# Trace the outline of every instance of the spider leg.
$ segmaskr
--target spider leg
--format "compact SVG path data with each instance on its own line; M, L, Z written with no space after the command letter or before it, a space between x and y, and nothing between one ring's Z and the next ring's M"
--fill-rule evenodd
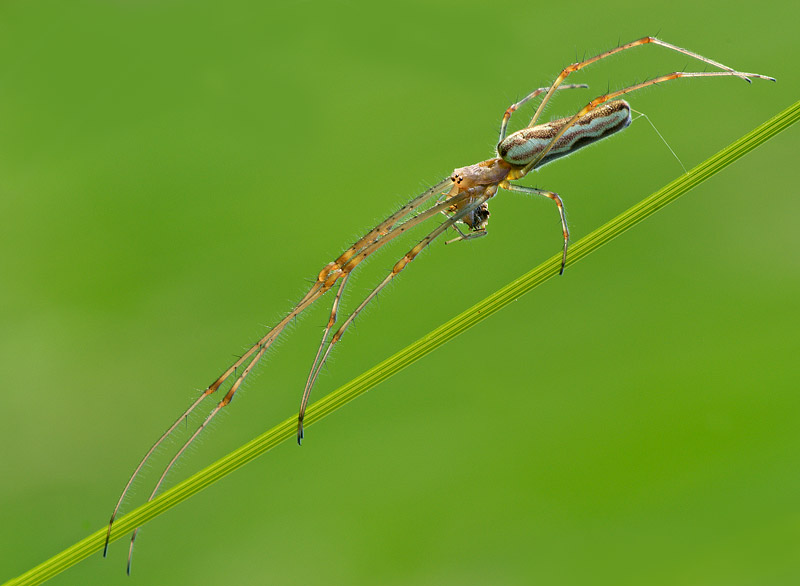
M509 191L513 192L544 196L554 201L557 205L561 221L564 240L564 245L563 249L561 266L559 274L563 274L566 262L568 244L569 240L569 231L567 225L563 203L559 195L553 192L530 187L513 184L506 181L500 183L500 187Z
M236 379L229 390L209 414L203 422L180 448L164 469L149 497L148 502L155 497L171 469L192 443L222 409L231 403L237 391L255 366L284 329L292 320L309 306L320 296L325 293L328 289L321 289L313 296L307 297L299 304L246 354L251 356L256 349L255 355ZM133 548L139 527L133 531L129 548L127 571L130 575ZM203 399L205 394L193 404L192 408ZM164 435L159 442L165 439ZM110 535L110 527L107 539ZM178 425L173 425L172 429ZM152 453L152 448L148 455Z
M380 223L338 257L334 263L337 267L342 267L346 263L354 256L368 246L391 231L397 222L417 209L432 198L437 197L448 190L452 185L451 179L447 178L436 185L430 188L404 205L396 212Z
M246 352L209 386L174 422L150 448L134 470L123 490L112 513L109 523L105 541L103 555L106 556L111 534L112 527L123 501L134 481L150 458L161 444L171 435L181 422L187 419L188 417L201 402L216 391L231 375L255 353L262 348L266 349L289 322L325 292L324 283L317 281L309 291L290 313Z
M336 322L337 318L338 309L346 283L352 273L347 273L342 279L340 285L333 303L329 319L325 329L313 363L307 379L306 388L310 386L312 381L324 348L327 342L329 333ZM304 392L301 402L300 411L302 415L305 411L308 403L309 395ZM302 420L300 422L297 439L299 445L303 437Z
M511 105L506 111L501 121L500 134L498 141L498 144L502 142L506 136L508 122L515 111L533 98L551 89L546 87L544 88L538 88L519 101ZM569 84L560 86L557 89L561 90L566 89L588 88L589 86L585 84Z
M470 234L464 234L460 229L456 228L461 235L459 237L455 238L445 241L445 244L450 244L458 242L472 240L486 236L488 233L486 229L482 229L478 231L469 233Z
M572 64L562 70L553 83L537 109L528 127L534 126L540 117L545 106L549 101L553 93L570 74L605 58L629 49L651 43L688 56L728 72L728 74L735 75L749 82L751 76L766 79L773 79L766 76L738 72L720 63L688 50L652 37L648 36L614 48L598 55Z

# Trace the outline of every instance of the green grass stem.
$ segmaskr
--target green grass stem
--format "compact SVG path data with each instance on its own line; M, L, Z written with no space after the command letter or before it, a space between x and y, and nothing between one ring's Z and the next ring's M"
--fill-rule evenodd
M562 255L558 254L432 331L420 339L329 394L309 407L305 420L306 426L310 426L491 315L558 273ZM572 265L676 199L766 141L792 125L800 118L800 100L705 161L583 238L571 245L567 264ZM288 419L143 505L117 520L110 541L115 541L248 463L280 443L295 438L297 422L294 414ZM106 532L105 525L92 534L16 578L5 583L16 586L40 584L102 549Z

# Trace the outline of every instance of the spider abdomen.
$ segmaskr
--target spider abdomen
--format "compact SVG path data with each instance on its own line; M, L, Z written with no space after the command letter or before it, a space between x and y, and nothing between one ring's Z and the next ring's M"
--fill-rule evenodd
M625 100L614 100L603 104L582 117L559 138L548 153L536 167L539 167L560 157L568 155L583 147L603 139L626 128L631 123L631 108ZM567 117L520 130L506 137L497 147L498 155L510 164L523 166L529 163L545 149L558 132L571 118Z

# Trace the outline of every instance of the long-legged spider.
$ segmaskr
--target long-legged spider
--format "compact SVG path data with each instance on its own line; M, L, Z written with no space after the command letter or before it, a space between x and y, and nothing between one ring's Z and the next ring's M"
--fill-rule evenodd
M751 78L775 80L765 75L740 72L695 53L652 37L645 37L565 67L549 87L536 89L506 110L502 118L495 157L475 164L455 169L450 176L411 200L372 229L337 258L322 269L308 292L287 315L215 380L164 433L147 452L133 472L114 509L109 523L104 550L106 554L113 524L122 503L134 480L161 443L208 397L234 376L234 380L226 393L170 461L159 478L149 498L154 498L175 463L213 418L228 405L257 363L291 321L338 283L327 325L306 382L299 411L297 438L299 444L303 437L303 421L310 394L322 367L346 330L367 304L425 248L452 226L461 234L454 241L470 239L485 235L489 217L488 202L501 188L508 191L545 196L555 203L559 212L564 243L561 264L561 273L566 267L569 235L562 199L554 192L511 183L543 165L625 129L631 123L631 108L627 102L615 98L652 85L683 78L720 77L735 76L750 82ZM569 75L600 60L629 49L652 43L691 57L722 70L707 72L673 72L602 95L592 100L572 116L538 124L544 108L557 90L589 87L584 85L561 85ZM342 295L352 273L365 259L408 230L443 212L447 218L395 263L391 271L350 314L329 339L330 334L335 324ZM528 101L544 94L529 124L523 129L507 135L507 125L513 113ZM132 551L138 529L131 536L128 564L130 574ZM470 232L466 235L457 227L459 223L466 225ZM432 202L429 208L417 211Z

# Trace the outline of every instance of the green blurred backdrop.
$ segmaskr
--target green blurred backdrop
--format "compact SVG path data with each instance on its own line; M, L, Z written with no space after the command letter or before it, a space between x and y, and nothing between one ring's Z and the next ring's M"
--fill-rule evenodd
M0 6L0 320L0 374L3 384L0 581L16 575L103 526L128 475L148 446L203 388L300 297L319 269L378 219L456 167L490 157L503 109L578 57L651 33L740 69L775 75L777 84L721 79L674 82L630 96L633 107L647 114L689 168L798 99L798 5L784 1L736 7L727 2L492 3L427 1L396 4L365 2L3 2ZM132 581L125 578L126 543L115 542L106 561L98 553L54 580L55 584L796 584L800 578L798 318L799 279L797 169L800 129L793 128L586 260L310 430L302 450L289 442L145 527L138 542ZM466 244L431 247L370 308L346 337L314 392L320 397L560 250L558 216L552 203L505 194L493 201L490 237ZM682 169L642 119L618 137L544 169L526 182L562 194L575 240L677 176ZM321 305L292 328L233 404L183 461L172 480L188 475L294 413L327 310ZM676 69L704 69L680 55L647 46L597 65L574 79L592 85L590 93L560 94L546 116L566 115L598 93ZM352 308L414 239L397 244L366 267L346 300ZM145 499L167 449L135 488L127 509Z

